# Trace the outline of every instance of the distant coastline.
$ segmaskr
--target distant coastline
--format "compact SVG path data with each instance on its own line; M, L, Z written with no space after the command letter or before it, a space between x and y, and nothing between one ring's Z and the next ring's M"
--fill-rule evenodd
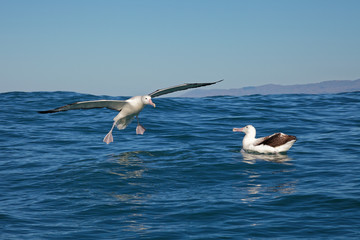
M270 84L259 86L253 86L240 88L228 89L198 89L187 92L180 97L203 97L224 95L233 96L239 96L261 94L259 95L280 94L326 94L347 92L351 92L360 91L360 79L355 80L339 80L325 81L318 83L304 84L288 85L284 85Z

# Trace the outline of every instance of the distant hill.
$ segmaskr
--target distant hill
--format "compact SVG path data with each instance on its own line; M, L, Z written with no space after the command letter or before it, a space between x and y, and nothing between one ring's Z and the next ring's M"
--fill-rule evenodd
M217 96L221 95L238 96L260 94L260 95L279 94L325 94L347 92L351 92L360 91L360 79L356 80L340 80L326 81L318 83L307 84L285 85L269 84L255 87L255 86L232 89L197 89L192 91L188 91L180 97L196 97Z

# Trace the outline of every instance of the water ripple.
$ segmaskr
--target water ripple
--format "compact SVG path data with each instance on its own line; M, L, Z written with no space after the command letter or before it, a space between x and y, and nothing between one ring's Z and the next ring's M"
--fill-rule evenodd
M212 239L293 238L358 239L360 226L360 181L358 177L360 170L360 92L323 95L259 95L235 97L227 96L200 98L156 98L157 109L146 107L140 115L140 120L147 130L142 137L135 134L136 123L132 123L126 130L114 132L114 143L109 145L103 144L102 139L110 128L116 112L109 110L72 111L49 115L37 114L38 110L48 109L76 101L106 98L112 97L90 95L68 92L14 92L0 94L1 101L0 116L0 172L2 179L0 186L1 194L0 220L3 226L0 235L2 239L183 239ZM260 137L280 131L298 136L298 140L287 154L266 155L241 152L242 135L233 133L231 128L244 126L253 123Z

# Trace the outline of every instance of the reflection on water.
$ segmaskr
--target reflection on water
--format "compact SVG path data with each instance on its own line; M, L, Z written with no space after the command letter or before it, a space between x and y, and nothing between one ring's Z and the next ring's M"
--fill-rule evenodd
M109 160L116 163L109 172L119 177L118 185L119 184L118 193L112 193L112 196L120 202L120 206L125 211L131 210L123 223L125 224L124 229L128 231L140 234L150 228L143 225L143 214L137 213L139 209L143 208L147 201L151 198L151 194L147 194L145 190L147 186L146 180L144 180L144 174L147 170L147 169L141 156L152 155L148 152L144 152L139 151L135 152L127 152L117 155L113 155ZM127 189L127 193L123 192L123 189ZM130 187L124 188L124 184Z
M290 159L286 154L279 154L281 153L275 154L262 154L253 152L249 152L242 150L241 149L241 153L243 157L243 160L245 163L252 164L256 163L257 160L262 160L279 163L290 164L289 161L291 161L291 157Z
M288 181L290 182L281 183L279 184L268 188L268 191L281 193L282 194L291 194L295 192L295 188L297 181Z
M279 197L279 195L285 195L294 193L296 190L296 180L288 178L288 172L295 171L291 162L291 158L284 154L264 154L248 152L241 150L241 162L253 165L243 170L242 175L244 177L236 188L242 194L241 201L247 204L250 204L260 199L272 197ZM277 163L274 165L263 164L265 163L261 161L272 162ZM282 165L276 165L280 163Z
M127 220L124 222L128 225L127 226L124 230L126 231L140 233L150 228L147 227L143 224L136 222L138 221L132 220ZM142 216L142 214L136 214L132 214L136 217L138 215L138 216Z
M143 173L147 170L144 167L143 161L140 157L143 152L126 152L121 154L112 156L111 161L116 161L118 165L114 170L110 171L111 174L114 174L120 176L122 180L123 179L125 180L135 178L142 178Z
M149 196L142 194L114 194L113 196L118 200L124 202L134 204L139 204L143 203L145 198L149 197Z

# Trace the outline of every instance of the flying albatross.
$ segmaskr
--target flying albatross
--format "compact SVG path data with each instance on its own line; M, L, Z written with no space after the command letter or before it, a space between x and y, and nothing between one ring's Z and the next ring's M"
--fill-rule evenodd
M138 124L136 128L136 134L143 134L146 129L140 124L138 116L139 114L146 105L152 105L153 107L157 106L152 102L152 98L158 97L167 94L188 89L201 87L211 85L223 81L223 80L207 83L187 83L167 88L159 89L147 95L141 96L135 96L129 99L125 100L101 100L87 101L77 102L60 107L51 110L43 111L38 112L43 114L48 113L53 113L70 110L84 109L101 108L106 108L114 110L119 111L118 115L114 118L114 122L112 127L108 134L104 137L103 141L108 144L113 142L112 132L115 126L120 130L124 129L130 124L135 116Z
M233 128L233 132L244 132L245 134L243 141L243 149L247 151L253 151L263 153L277 153L286 152L290 149L297 139L295 136L289 135L282 133L275 133L269 136L264 137L256 139L256 129L252 125L248 125L242 128Z

